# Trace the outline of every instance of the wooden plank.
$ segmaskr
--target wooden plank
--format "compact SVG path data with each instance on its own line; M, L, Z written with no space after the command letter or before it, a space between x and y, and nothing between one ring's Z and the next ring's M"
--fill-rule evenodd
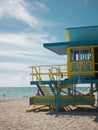
M30 108L26 109L26 112L29 112L37 110L48 106L46 105L32 105Z

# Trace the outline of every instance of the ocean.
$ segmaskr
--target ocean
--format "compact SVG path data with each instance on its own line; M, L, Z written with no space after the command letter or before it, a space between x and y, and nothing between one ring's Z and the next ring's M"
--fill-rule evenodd
M28 97L36 95L36 92L37 88L35 87L0 87L0 98L6 99L11 98L17 98L24 97Z
M0 99L16 98L26 97L35 96L36 94L37 88L35 87L0 87ZM89 87L77 87L77 91L84 91L88 90ZM68 91L66 89L63 91Z

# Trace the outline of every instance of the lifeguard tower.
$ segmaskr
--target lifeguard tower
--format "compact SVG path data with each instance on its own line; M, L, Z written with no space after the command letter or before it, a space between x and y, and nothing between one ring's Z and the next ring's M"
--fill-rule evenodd
M90 26L92 27L87 27L67 28L66 31L66 40L65 42L47 43L43 44L44 47L55 53L59 55L66 55L67 59L66 64L56 65L31 66L30 68L32 69L32 73L30 74L32 77L31 85L36 85L38 89L37 94L36 96L32 97L30 97L30 105L34 105L35 106L42 105L39 108L44 106L48 106L53 107L56 112L58 112L60 107L64 107L70 105L91 105L91 106L95 105L95 98L94 93L96 90L98 96L98 93L98 26ZM90 87L89 92L85 94L81 92L78 92L76 88L78 84L84 84L84 87L87 83ZM64 89L67 89L67 92L64 91ZM36 106L35 109L31 109L34 110L38 109L37 108ZM98 102L98 97L97 95L97 100Z

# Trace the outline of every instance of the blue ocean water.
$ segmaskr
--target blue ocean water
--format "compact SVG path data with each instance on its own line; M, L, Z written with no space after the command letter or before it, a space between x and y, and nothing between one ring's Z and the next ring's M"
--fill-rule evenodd
M36 93L37 88L35 87L0 87L0 98L5 98L3 99L8 98L14 98L25 97L29 96L27 97L31 96L34 96Z
M28 97L36 95L37 88L35 87L0 87L0 98L6 99L7 98L17 98L24 97ZM87 91L89 87L77 87L77 91ZM65 91L67 91L66 88Z

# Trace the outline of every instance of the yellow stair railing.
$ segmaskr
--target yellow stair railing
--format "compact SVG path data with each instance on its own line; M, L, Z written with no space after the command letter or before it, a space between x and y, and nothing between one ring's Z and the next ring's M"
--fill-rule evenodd
M35 70L36 74L36 78L39 82L39 84L46 96L50 96L51 95L48 90L46 86L41 84L42 79L39 72L38 71L34 65L33 69Z
M47 95L45 96L50 96L51 95L48 90L46 86L44 85L43 85L40 87L44 90L42 91Z
M51 81L53 81L54 80L55 82L55 78L54 78L53 73L50 68L49 71L49 76Z
M59 84L62 77L63 77L63 79L67 78L68 76L67 69L67 65L66 64L62 64L60 65L50 65L36 66L30 66L31 70L32 68L32 73L30 74L32 77L32 81L38 81L40 86L45 94L45 95L50 96L51 94L51 93L48 88L47 86L41 84L42 81L47 81L45 80L50 81L57 81L58 87L61 87L61 84ZM54 90L55 89L55 85L53 85ZM64 87L63 85L62 87Z
M50 80L46 78L51 78L49 79L53 81L54 80L58 80L56 79L60 76L63 77L68 78L67 65L68 64L62 64L60 65L49 65L35 66L30 66L31 70L32 68L32 73L30 74L32 77L32 81L37 81L48 80ZM45 77L45 79L42 79L42 77ZM59 70L61 71L58 71Z
M42 80L42 79L40 75L40 74L35 66L33 66L34 71L35 69L36 77L36 81L37 79L40 83Z

